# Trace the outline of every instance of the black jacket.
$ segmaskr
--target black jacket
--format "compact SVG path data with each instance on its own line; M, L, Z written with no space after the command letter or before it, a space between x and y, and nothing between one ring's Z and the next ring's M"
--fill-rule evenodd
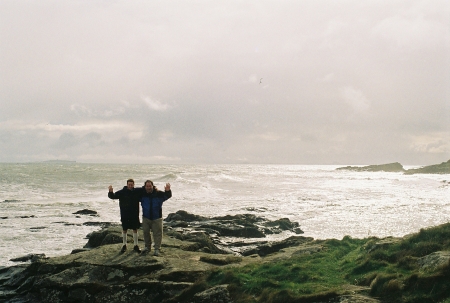
M131 220L135 219L139 220L139 200L143 193L140 188L132 190L129 190L126 185L124 188L114 193L112 192L108 192L108 197L111 199L119 199L120 213L121 217L121 221Z

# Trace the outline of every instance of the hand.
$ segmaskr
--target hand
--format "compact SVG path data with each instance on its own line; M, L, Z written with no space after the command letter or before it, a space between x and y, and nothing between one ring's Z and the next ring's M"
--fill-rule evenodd
M113 187L111 185L109 187L108 186L109 192L113 192Z
M166 183L164 190L165 188L165 191L170 191L170 183Z

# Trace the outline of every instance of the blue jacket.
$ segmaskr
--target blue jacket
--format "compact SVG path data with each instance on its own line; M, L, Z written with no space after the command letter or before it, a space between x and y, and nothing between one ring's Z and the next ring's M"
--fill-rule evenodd
M151 193L147 193L144 188L144 193L140 200L142 208L142 213L143 217L151 220L155 220L161 218L162 218L162 208L163 202L170 198L171 198L172 194L171 190L167 191L163 191L155 190Z

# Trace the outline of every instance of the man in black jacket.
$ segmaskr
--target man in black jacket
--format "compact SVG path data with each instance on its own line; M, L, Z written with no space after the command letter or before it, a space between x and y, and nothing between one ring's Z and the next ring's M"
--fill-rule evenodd
M111 184L109 187L108 197L111 199L119 199L120 212L123 232L122 231L123 241L123 245L121 251L122 253L126 251L127 247L127 233L128 229L133 229L134 250L139 253L141 252L138 245L138 236L137 229L140 228L139 213L139 199L142 193L141 193L140 189L134 190L134 179L127 179L127 186L125 186L120 190L114 193Z

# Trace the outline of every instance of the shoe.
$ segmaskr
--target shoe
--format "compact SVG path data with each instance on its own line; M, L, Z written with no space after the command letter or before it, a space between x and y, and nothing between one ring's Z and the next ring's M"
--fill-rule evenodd
M141 255L147 254L151 251L146 247L142 250Z
M159 254L159 250L157 249L156 248L153 255L156 256L160 255Z
M128 246L124 245L123 246L121 250L121 253L124 253L126 251L127 247Z
M133 249L135 251L139 253L141 253L141 251L138 245L135 245Z

